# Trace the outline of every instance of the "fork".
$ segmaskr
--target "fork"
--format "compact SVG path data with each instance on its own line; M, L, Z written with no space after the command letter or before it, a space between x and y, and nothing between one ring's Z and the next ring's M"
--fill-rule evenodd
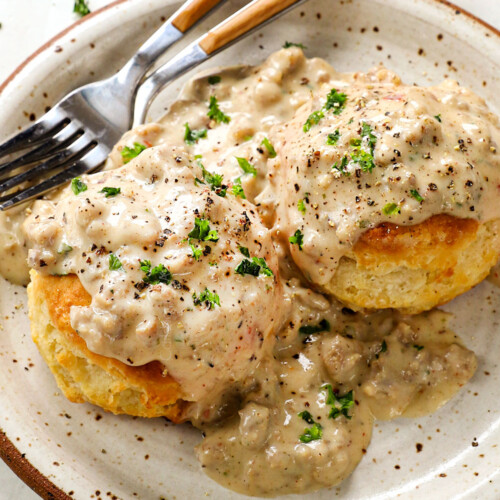
M114 119L106 118L92 107L86 104L76 109L85 111L85 115L70 114L64 107L65 99L38 121L43 123L54 110L62 109L66 115L58 111L58 119L54 120L51 129L53 133L37 133L36 128L37 124L0 146L0 156L7 151L10 143L16 144L19 139L25 143L29 138L53 135L37 149L51 147L51 141L65 133L73 120L80 124L81 135L70 146L62 148L50 159L18 175L0 182L0 193L13 188L23 182L36 180L40 174L56 167L63 169L58 173L39 183L0 198L0 210L5 210L31 199L38 197L76 177L84 173L95 171L100 166L122 134L130 128L133 109L129 100L125 103L110 98L106 104L106 110ZM307 0L254 0L247 5L180 51L177 55L146 79L136 95L136 117L134 125L144 122L147 111L151 102L164 86L225 48L253 32L258 28L284 14ZM120 113L126 115L128 121L117 122L114 116ZM80 149L77 159L72 156L76 143ZM64 118L68 119L68 114L71 118L69 124L64 124ZM4 171L4 166L0 164L0 176ZM206 3L215 4L215 0L205 0ZM64 144L67 135L63 135L64 139L57 144Z
M41 195L69 180L68 175L76 176L94 169L104 161L115 143L132 124L135 95L139 84L155 61L205 15L224 0L188 0L141 46L137 52L114 77L83 86L71 92L31 126L0 145L0 158L31 148L32 149L13 160L0 164L0 193L4 193L24 183L38 179L42 175L59 167L62 171L39 184L0 197L0 210L5 210L23 202ZM6 176L31 164L37 164L11 177Z

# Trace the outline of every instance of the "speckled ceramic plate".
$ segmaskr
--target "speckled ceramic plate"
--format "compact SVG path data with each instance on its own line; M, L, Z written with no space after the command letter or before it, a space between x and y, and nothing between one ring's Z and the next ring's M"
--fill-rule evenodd
M142 499L179 498L244 498L213 483L201 471L191 451L200 438L198 432L186 425L176 427L162 419L146 420L109 415L92 406L71 404L63 397L31 341L27 316L25 289L0 282L0 455L24 481L44 498L138 498ZM377 423L369 450L355 473L338 488L321 491L306 498L386 499L399 497L421 499L469 498L500 499L500 367L498 363L500 351L500 292L486 282L446 307L456 315L452 326L478 355L479 368L471 383L443 409L426 418ZM227 65L258 62L287 40L306 44L308 56L321 55L341 71L362 70L381 62L399 73L405 81L430 85L449 75L481 94L498 113L500 106L500 34L444 1L434 0L312 0L303 7L217 57L208 65ZM68 91L92 79L102 77L117 69L138 45L180 2L172 0L125 0L84 19L39 50L0 89L0 134L5 137L35 118ZM180 87L180 81L163 94L151 112L157 116ZM214 16L219 19L241 2L230 2Z

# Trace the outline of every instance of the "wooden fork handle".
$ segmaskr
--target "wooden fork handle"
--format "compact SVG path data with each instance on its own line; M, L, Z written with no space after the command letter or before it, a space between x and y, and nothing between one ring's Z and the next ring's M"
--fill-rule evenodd
M206 54L211 54L224 46L267 20L276 14L298 2L298 0L254 0L253 2L216 28L210 31L200 40L199 44Z
M178 13L172 21L172 23L177 29L183 33L187 31L190 28L207 13L223 0L193 0Z

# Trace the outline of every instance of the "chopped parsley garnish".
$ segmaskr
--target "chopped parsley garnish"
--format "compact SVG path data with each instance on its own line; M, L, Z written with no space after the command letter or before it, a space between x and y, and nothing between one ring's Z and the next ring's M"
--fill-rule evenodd
M207 130L205 129L193 130L190 128L188 123L186 122L184 125L185 129L184 140L185 143L189 145L193 145L198 142L199 139L208 137L207 136Z
M264 145L268 152L269 157L271 158L275 158L277 154L273 146L267 137L266 137L262 140L261 144Z
M322 435L322 426L318 423L314 422L312 415L306 410L299 413L298 412L298 416L304 420L308 424L312 425L312 427L304 429L304 433L299 436L300 441L304 443L308 443L312 441L321 439Z
M83 16L87 15L91 12L86 2L86 0L75 0L74 3L74 7L73 12L78 14L83 17Z
M229 123L231 119L228 115L224 114L220 109L218 105L218 102L216 97L212 95L209 102L209 110L207 114L208 117L213 120L217 123Z
M418 351L422 350L423 348L424 350L424 346L415 344L414 343L413 348L414 348Z
M146 274L143 279L144 282L152 285L162 283L166 284L170 284L172 280L172 274L169 269L162 264L160 264L153 268L151 263L148 259L140 262L140 269Z
M202 169L202 173L204 181L201 181L199 178L194 180L203 184L208 184L213 192L214 190L216 194L221 197L225 197L227 192L227 186L223 184L223 175L219 174L213 174L206 170L203 164L198 159L198 166Z
M268 266L264 258L253 257L252 260L244 259L236 266L235 271L238 274L243 275L248 274L256 277L260 274L264 274L266 276L274 276L273 272ZM248 248L244 250L248 252ZM240 247L240 252L243 247Z
M122 152L121 150L121 155L125 164L131 161L131 160L135 158L143 152L143 151L148 148L144 145L140 143L136 142L134 142L132 148L127 146L123 147Z
M316 111L310 114L303 126L303 130L304 132L308 132L311 128L314 125L318 124L320 120L324 117L324 113L320 110L321 111Z
M209 309L211 310L215 308L215 305L221 306L219 296L215 292L211 292L207 287L205 290L201 292L198 297L194 292L192 296L194 305L197 306L205 305Z
M66 254L72 251L74 249L71 246L64 242L62 242L57 252L59 254Z
M305 335L310 335L318 333L325 331L330 331L330 324L327 319L323 319L316 325L303 325L298 329L299 333Z
M246 198L241 182L241 178L238 178L233 181L232 192L236 197L241 197L242 199L246 199Z
M221 82L221 77L218 75L211 75L213 76L209 76L207 80L210 85L215 85Z
M386 215L392 215L399 214L400 212L400 207L395 203L387 203L382 209L383 214Z
M283 48L288 49L286 48L294 47L298 47L302 49L306 49L307 47L300 43L297 43L286 41L285 42L283 45Z
M435 115L434 117L437 121L441 123L442 122L441 115L442 114L437 114L439 115Z
M246 158L236 157L235 157L240 167L246 174L250 174L254 176L256 176L257 175L257 171L255 167L249 163L249 162Z
M351 154L352 162L359 164L360 168L365 172L371 172L375 166L373 155L363 150L358 146Z
M338 128L334 133L332 133L328 134L327 140L326 143L328 145L336 145L340 137L340 133Z
M386 352L387 350L387 344L385 340L383 340L381 344L380 349L376 355L375 356L376 359L378 359L380 354Z
M335 162L333 166L332 165L332 169L338 170L340 172L344 175L349 176L350 174L346 169L346 168L348 164L348 158L345 154L340 161L341 162Z
M297 204L298 211L304 214L306 213L306 208L305 203L303 199L300 199Z
M201 218L195 217L195 225L191 232L187 235L190 238L196 239L200 241L209 241L216 242L220 239L216 230L211 230L209 220Z
M123 269L123 268L122 264L117 256L110 252L109 257L109 270L116 271L114 270L119 270Z
M327 394L325 403L332 407L329 413L328 417L334 419L342 415L349 420L353 417L349 415L349 411L354 405L353 392L352 390L347 393L343 395L336 395L333 391L331 384L325 384L321 389L326 390Z
M410 190L410 195L416 200L420 203L421 203L425 200L424 199L419 193L418 190Z
M303 236L302 232L298 229L297 229L293 236L289 237L289 242L292 244L297 244L301 252L303 249Z
M87 190L88 188L86 184L81 181L80 177L77 177L71 180L71 188L74 194L77 195Z
M192 251L192 255L191 255L196 261L200 261L199 260L203 254L203 250L200 249L196 247L192 244L190 244L190 247Z
M243 275L248 274L257 277L260 272L260 266L256 263L247 259L244 259L236 266L235 271L238 274Z
M363 123L362 126L361 136L363 139L367 139L367 142L369 146L371 154L373 155L377 139L375 135L373 133L372 129L370 125L366 123Z
M250 258L250 256L249 249L245 247L239 246L239 251L240 249L241 255L242 253L245 257Z
M337 115L341 113L345 106L347 99L347 95L344 93L340 93L335 89L330 89L332 90L328 93L326 102L324 106L324 110L333 110L333 114Z
M117 195L121 193L121 188L109 187L104 187L100 192L100 193L104 193L106 198L112 197Z

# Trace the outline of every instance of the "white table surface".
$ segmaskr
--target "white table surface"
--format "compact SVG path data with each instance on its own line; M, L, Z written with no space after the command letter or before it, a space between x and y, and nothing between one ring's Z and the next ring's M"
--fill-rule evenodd
M73 13L73 0L0 0L0 82L4 80L22 61L46 41L78 19L78 15ZM14 474L4 463L0 461L0 500L35 500L39 498L35 493L17 478ZM496 27L500 29L500 0L455 0L455 4L466 9ZM87 0L92 11L110 3L113 0ZM28 38L25 33L30 33Z

